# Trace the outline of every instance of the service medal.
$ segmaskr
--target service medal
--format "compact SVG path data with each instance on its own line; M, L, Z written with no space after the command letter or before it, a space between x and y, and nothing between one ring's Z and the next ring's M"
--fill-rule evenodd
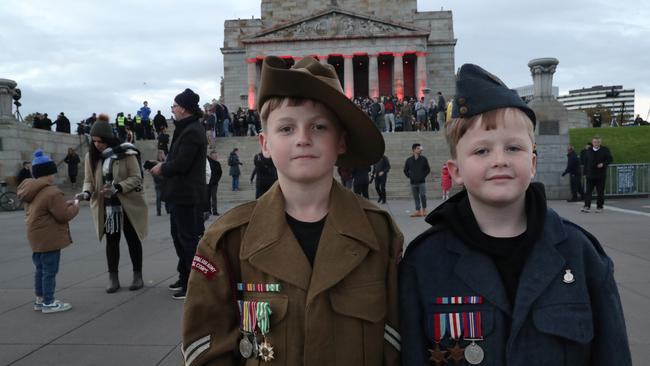
M464 351L464 355L465 359L469 364L476 365L480 364L484 358L484 352L482 348L474 342L473 342L467 346Z
M274 352L273 348L269 342L265 339L259 346L259 357L265 362L269 362L273 360L274 358Z
M429 360L439 366L443 363L447 363L447 351L440 349L440 342L444 337L446 333L446 328L447 322L446 320L447 314L441 313L437 313L433 315L434 325L434 340L435 346L433 349L429 349L430 356Z
M254 350L253 344L248 337L248 336L244 335L244 337L240 340L239 345L239 349L240 353L243 357L247 359L253 357L253 348Z
M258 306L258 302L252 301L239 300L238 305L240 312L240 329L243 335L243 336L239 344L239 348L241 355L245 358L254 358L258 356L257 342L255 338L255 330L257 326L257 319L256 314Z

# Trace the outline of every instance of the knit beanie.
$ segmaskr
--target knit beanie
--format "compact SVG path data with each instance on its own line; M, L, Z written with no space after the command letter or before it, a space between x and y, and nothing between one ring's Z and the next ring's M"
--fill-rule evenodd
M41 149L39 149L34 152L34 158L32 161L32 176L35 178L52 175L57 173L57 167L54 161L52 161L49 157L45 155Z
M199 95L193 92L191 89L187 88L181 93L176 96L174 100L178 105L186 110L191 113L195 113L201 110L198 104L200 99Z
M99 137L105 140L110 139L114 137L111 126L110 127L108 115L104 114L100 114L97 118L96 122L92 126L90 133L91 136Z

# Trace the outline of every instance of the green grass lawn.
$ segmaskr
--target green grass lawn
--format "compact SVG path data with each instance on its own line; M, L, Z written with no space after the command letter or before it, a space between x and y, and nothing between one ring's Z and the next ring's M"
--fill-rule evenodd
M610 150L614 159L614 164L638 163L650 163L650 126L633 126L631 127L607 128L589 128L571 129L569 132L571 144L578 153L583 149L586 143L591 141L592 137L597 135L602 138L602 145L607 146Z

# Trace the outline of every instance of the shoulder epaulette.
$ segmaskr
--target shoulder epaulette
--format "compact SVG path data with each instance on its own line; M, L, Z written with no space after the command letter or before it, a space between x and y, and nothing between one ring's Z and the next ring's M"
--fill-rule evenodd
M404 254L405 259L409 254L411 252L422 243L426 240L425 239L431 236L435 233L440 231L443 229L443 225L433 225L415 238L409 243Z
M606 255L604 249L595 236L580 226L570 221L563 218L562 217L562 222L567 225L569 226L577 229L586 236L598 253L602 255Z
M228 232L249 222L253 211L256 205L256 201L249 202L239 205L229 210L216 220L204 233L202 240L208 246L215 248L222 236Z

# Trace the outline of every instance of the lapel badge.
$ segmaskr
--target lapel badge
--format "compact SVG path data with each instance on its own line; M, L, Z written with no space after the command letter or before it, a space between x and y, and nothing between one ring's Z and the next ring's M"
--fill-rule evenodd
M570 269L566 269L563 278L563 282L567 284L571 284L571 283L575 282L575 278Z

